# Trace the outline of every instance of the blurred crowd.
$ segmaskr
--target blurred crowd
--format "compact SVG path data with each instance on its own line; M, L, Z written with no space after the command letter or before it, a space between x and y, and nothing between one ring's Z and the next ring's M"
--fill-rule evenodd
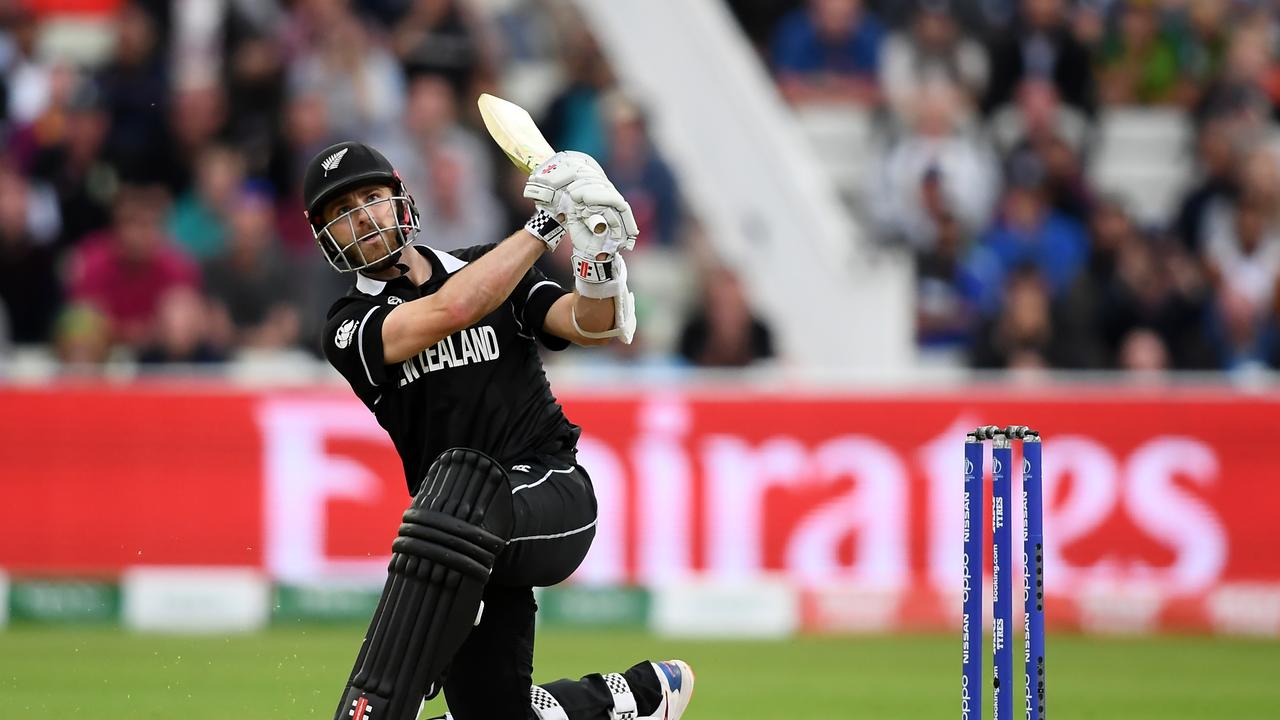
M649 140L643 110L619 91L607 63L566 2L471 3L464 0L229 0L214 4L175 0L80 0L73 17L60 14L57 3L2 0L0 18L0 359L8 346L43 348L65 364L89 370L111 359L151 366L212 363L282 353L315 353L326 309L352 282L325 265L303 216L299 189L302 170L313 153L338 140L357 139L377 146L397 165L422 214L423 241L443 250L498 241L522 225L533 207L521 197L523 178L489 140L474 107L479 92L501 93L500 74L515 64L545 70L535 111L551 144L594 154L630 201L644 232L637 254L682 253L687 225L675 179ZM675 363L744 365L773 352L733 282L678 321L663 352ZM545 271L568 283L568 254L546 260Z
M396 162L423 215L424 240L442 250L496 241L521 224L531 208L520 196L523 179L486 138L473 101L523 67L530 105L552 145L595 154L632 204L644 231L636 258L657 264L637 280L696 265L689 286L638 288L641 324L679 314L635 345L612 352L680 364L738 367L774 356L771 334L735 277L705 249L673 174L650 140L645 109L620 91L608 62L567 3L559 0L224 0L80 0L75 23L58 13L58 3L0 0L0 346L44 347L62 361L89 367L119 357L149 365L223 362L260 353L314 352L326 308L350 283L324 264L303 217L298 188L303 165L316 151L341 138L370 141ZM983 368L1125 368L1140 372L1280 366L1280 134L1280 10L1259 0L726 0L793 104L855 103L876 118L877 143L859 204L862 220L883 242L910 249L917 259L917 344ZM1100 120L1117 107L1163 107L1189 121L1196 171L1176 209L1163 218L1138 217L1127 198L1095 188L1089 171ZM567 282L567 257L546 258L545 271Z
M877 117L885 142L868 175L863 214L880 239L910 247L917 259L917 336L920 347L960 353L974 366L988 368L1124 368L1139 371L1280 366L1280 162L1275 121L1280 111L1280 3L1251 0L730 0L739 18L770 66L785 97L795 104L857 103ZM1099 117L1119 107L1167 108L1190 120L1193 140L1173 152L1194 154L1196 169L1177 208L1162 218L1139 220L1126 199L1093 186L1088 170Z

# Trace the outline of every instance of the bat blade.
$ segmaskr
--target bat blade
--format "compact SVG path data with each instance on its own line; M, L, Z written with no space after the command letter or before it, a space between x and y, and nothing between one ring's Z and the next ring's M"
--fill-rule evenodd
M479 96L477 103L482 117L489 134L512 162L527 174L556 152L546 140L526 110L515 104L486 93Z

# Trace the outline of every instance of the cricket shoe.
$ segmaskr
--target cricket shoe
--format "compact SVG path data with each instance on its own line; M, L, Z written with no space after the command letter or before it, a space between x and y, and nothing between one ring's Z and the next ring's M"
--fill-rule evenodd
M692 699L695 677L689 664L681 660L675 659L658 662L651 662L659 681L662 692L662 699L654 713L648 717L654 720L680 720Z

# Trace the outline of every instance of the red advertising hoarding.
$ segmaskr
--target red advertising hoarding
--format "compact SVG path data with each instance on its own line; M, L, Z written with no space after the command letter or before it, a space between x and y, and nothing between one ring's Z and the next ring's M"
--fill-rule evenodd
M1280 587L1280 497L1271 429L1280 426L1280 397L1236 395L1227 391L1162 393L1112 390L1082 392L787 395L718 391L643 392L563 397L567 412L584 430L579 459L592 475L600 502L600 528L592 552L577 575L578 582L655 584L693 576L733 581L777 573L808 590L803 608L810 625L858 625L888 597L888 618L895 625L950 615L959 577L963 430L991 422L1035 425L1045 436L1046 581L1051 595L1073 598L1062 613L1085 623L1094 597L1102 612L1136 613L1141 622L1201 625L1214 602L1252 613ZM289 582L381 572L399 514L408 501L400 466L384 434L360 403L342 389L260 393L185 386L70 386L0 390L0 566L12 574L110 574L134 565L251 565Z

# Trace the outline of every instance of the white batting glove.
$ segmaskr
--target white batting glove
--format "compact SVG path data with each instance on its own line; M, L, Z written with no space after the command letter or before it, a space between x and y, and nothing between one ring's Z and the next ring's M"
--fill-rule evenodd
M607 177L598 163L587 154L574 151L563 151L555 154L534 169L524 188L524 197L532 199L537 207L550 213L563 224L575 215L574 211L577 204L568 193L568 187L578 181L591 180L608 184Z
M572 233L575 253L591 258L611 257L620 251L633 249L639 232L631 207L611 183L592 180L581 180L567 187L569 197L576 203L574 210L577 216L589 229L590 233Z

